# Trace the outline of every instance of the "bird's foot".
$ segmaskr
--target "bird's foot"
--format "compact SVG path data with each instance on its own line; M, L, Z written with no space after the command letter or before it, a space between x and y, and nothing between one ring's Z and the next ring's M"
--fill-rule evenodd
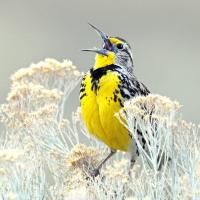
M98 169L91 169L88 173L88 178L94 178L100 175L100 170Z
M95 178L100 175L100 171L97 167L97 169L91 169L87 171L85 175L86 175L86 180L94 179Z

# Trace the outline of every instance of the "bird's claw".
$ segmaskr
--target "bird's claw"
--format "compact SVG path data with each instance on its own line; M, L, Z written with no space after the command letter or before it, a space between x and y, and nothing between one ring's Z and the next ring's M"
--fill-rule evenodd
M100 172L99 169L94 169L90 171L89 174L92 178L94 178L98 176L99 174L100 176Z

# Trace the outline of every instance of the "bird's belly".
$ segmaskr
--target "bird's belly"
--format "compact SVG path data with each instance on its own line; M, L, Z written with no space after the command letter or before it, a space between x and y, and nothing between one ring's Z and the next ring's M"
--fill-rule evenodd
M122 100L121 96L119 92L117 93L116 91L118 87L118 81L117 77L113 74L111 78L111 75L107 77L103 77L101 81L100 88L98 92L97 98L97 102L99 107L99 115L101 124L106 134L109 145L111 148L120 150L124 151L128 151L131 139L128 133L128 131L125 127L119 120L116 116L115 114L119 112L119 111L122 107L121 103L120 103ZM109 80L107 80L107 78L109 78ZM110 79L113 80L111 82Z
M117 76L111 74L108 76L102 77L99 83L99 87L97 92L91 91L91 81L88 76L85 81L87 86L85 92L86 90L86 94L81 100L81 108L82 116L88 131L106 144L111 148L118 150L124 151L128 151L130 145L131 139L128 133L128 131L123 124L122 125L115 115L122 107L120 97L120 93L115 93L118 85L118 81Z
M97 103L97 98L95 92L91 90L92 84L90 75L87 75L83 83L85 85L85 89L84 90L80 95L80 96L82 95L80 102L81 104L81 111L83 120L89 132L89 133L93 135L107 144L108 139L107 138L102 126L101 123L99 115L99 106Z
M106 143L107 140L106 135L101 124L100 118L99 115L99 108L97 103L96 102L96 97L88 94L82 101L81 104L81 110L83 119L87 128L89 132L90 133L95 136L99 139Z

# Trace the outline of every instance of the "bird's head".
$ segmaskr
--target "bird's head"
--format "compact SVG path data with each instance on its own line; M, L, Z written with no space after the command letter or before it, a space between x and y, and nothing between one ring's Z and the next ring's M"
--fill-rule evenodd
M113 64L121 67L128 71L130 73L132 73L133 69L133 61L131 49L130 45L123 39L119 37L112 37L108 36L93 25L89 24L101 37L103 41L103 45L102 48L84 49L83 51L95 52L97 55L96 54L94 69L102 68Z

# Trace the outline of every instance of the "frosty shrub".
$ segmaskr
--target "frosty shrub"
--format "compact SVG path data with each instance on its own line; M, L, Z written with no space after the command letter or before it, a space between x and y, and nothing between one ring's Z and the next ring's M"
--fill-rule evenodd
M191 123L188 123L181 119L180 109L181 107L179 103L175 101L171 101L169 98L157 95L151 94L146 97L137 97L132 100L125 103L125 108L120 113L119 118L120 120L122 116L126 121L125 125L129 130L135 142L138 147L143 168L139 176L134 183L132 189L138 199L143 199L146 195L151 199L161 200L162 199L198 199L200 196L199 174L198 169L200 162L200 155L199 142L200 132L198 127ZM139 140L141 136L138 134L137 130L141 131L147 145L146 149L143 148Z
M7 200L123 200L185 200L189 199L196 200L200 199L200 148L200 134L199 127L182 119L179 103L162 96L152 94L146 97L137 97L125 103L125 108L115 115L128 129L132 137L133 142L137 145L140 155L132 169L130 169L129 157L128 153L119 153L115 156L103 167L99 176L95 178L90 177L89 172L97 166L107 152L107 147L99 142L88 134L81 117L80 108L73 112L71 119L65 119L64 108L68 109L69 103L67 99L73 89L78 85L83 75L70 61L66 60L59 62L53 59L47 59L27 68L21 69L11 76L12 83L10 92L5 103L0 108L1 131L0 138L0 200ZM141 146L138 130L142 133L147 145L145 149Z

